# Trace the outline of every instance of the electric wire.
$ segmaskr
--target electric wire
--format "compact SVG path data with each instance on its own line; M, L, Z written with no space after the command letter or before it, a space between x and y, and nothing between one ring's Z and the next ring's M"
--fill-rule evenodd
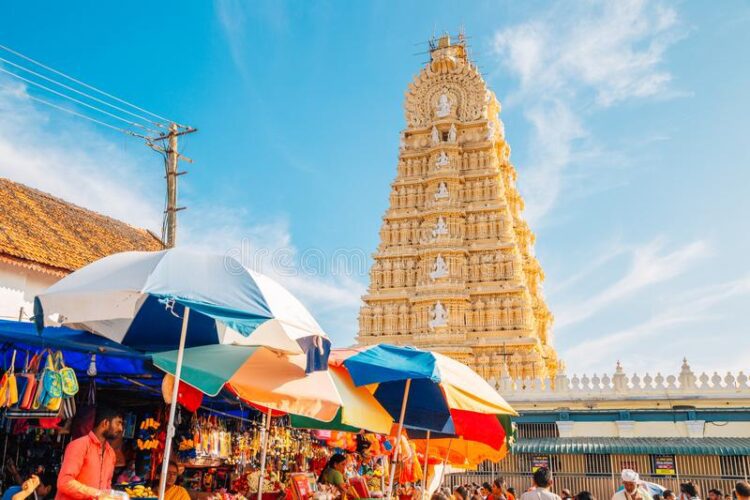
M57 91L39 83L2 68L0 68L0 71L23 81L37 87L69 100L98 112L106 115L135 127L157 134L162 132L146 127L140 123L133 122L114 114L96 107L90 104Z
M162 128L168 129L168 125L164 123L155 121L142 115L130 111L110 103L72 87L20 65L1 57L0 56L0 61L10 65L22 71L26 72L50 82L94 101L122 112L156 126Z
M43 68L46 70L56 74L107 97L147 114L157 118L160 120L172 123L177 123L177 122L142 108L99 89L74 78L60 71L45 65L6 46L0 44L0 50L4 50L14 55ZM178 124L179 127L187 128L184 125Z
M127 129L118 127L75 111L55 104L40 98L34 96L28 95L28 98L51 107L90 121L128 135L145 139L147 139L147 137L136 133Z

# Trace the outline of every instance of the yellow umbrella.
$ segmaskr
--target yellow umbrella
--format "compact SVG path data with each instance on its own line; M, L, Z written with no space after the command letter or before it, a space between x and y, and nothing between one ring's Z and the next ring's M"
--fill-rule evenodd
M460 438L439 438L429 440L429 446L427 439L417 439L412 441L415 445L418 452L422 454L428 453L428 459L435 460L457 466L474 466L486 460L497 462L503 459L508 454L507 445L504 445L498 450L480 442L470 441Z

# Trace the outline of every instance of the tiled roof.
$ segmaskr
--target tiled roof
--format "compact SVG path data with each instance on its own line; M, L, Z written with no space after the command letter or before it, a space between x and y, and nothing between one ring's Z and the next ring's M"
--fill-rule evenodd
M114 253L133 250L160 250L164 248L162 242L149 230L133 227L123 222L77 206L48 194L4 178L0 178L0 260L59 275L64 275L102 257Z
M750 455L750 438L731 437L721 438L621 438L599 437L579 437L575 438L559 438L519 439L513 446L513 453L536 454L667 454L690 455Z

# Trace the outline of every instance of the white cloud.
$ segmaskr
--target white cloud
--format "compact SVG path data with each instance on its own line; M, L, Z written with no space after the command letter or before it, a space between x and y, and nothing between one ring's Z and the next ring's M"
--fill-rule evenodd
M604 309L622 300L633 296L638 292L648 287L671 280L685 273L696 261L709 255L709 248L706 242L700 240L689 243L670 252L664 252L665 241L660 238L641 246L634 247L631 252L632 260L628 272L622 277L590 298L571 304L563 304L556 310L556 327L562 328L571 326L595 315ZM621 250L613 252L612 256L620 254Z
M520 80L517 90L506 100L506 104L524 106L526 116L534 130L529 146L531 161L518 183L527 199L527 217L534 223L551 211L565 185L565 172L580 152L575 146L575 141L590 137L584 122L586 114L577 110L585 109L589 113L629 99L675 95L669 86L672 76L663 66L665 52L681 35L676 10L658 2L643 0L629 0L620 2L595 1L576 4L561 1L542 18L498 31L493 38L493 48L502 66Z
M161 159L136 140L123 136L109 136L78 118L68 119L67 115L29 100L26 87L0 78L0 175L52 194L65 200L138 226L160 232L164 183ZM178 244L206 251L223 252L239 250L244 263L279 280L303 302L336 340L348 343L355 333L359 299L364 290L359 274L335 273L332 265L317 272L303 272L300 268L300 252L294 245L288 222L281 216L259 223L250 223L254 218L247 208L202 201L198 193L193 199L183 198L190 209L179 214Z
M686 347L692 347L693 354L698 353L692 365L707 369L719 366L723 369L746 369L746 361L723 349L706 351L706 345L712 342L710 331L698 338L697 346L686 346L686 342L680 342L678 336L670 333L677 326L684 327L691 324L704 323L708 325L714 324L722 316L714 308L732 298L750 295L750 275L736 280L693 289L681 294L670 296L665 303L659 304L658 311L651 317L633 326L617 331L600 335L593 339L585 341L563 352L563 358L570 360L586 360L585 366L590 370L608 370L615 359L627 358L629 369L646 370L666 372L665 366L674 365L685 353Z

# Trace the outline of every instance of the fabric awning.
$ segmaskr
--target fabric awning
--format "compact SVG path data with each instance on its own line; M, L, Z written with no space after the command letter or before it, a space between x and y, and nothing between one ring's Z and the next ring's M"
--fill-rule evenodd
M663 454L688 455L750 455L750 438L618 438L596 437L581 437L577 438L560 438L520 439L513 445L512 452L518 454L631 454L640 455Z

